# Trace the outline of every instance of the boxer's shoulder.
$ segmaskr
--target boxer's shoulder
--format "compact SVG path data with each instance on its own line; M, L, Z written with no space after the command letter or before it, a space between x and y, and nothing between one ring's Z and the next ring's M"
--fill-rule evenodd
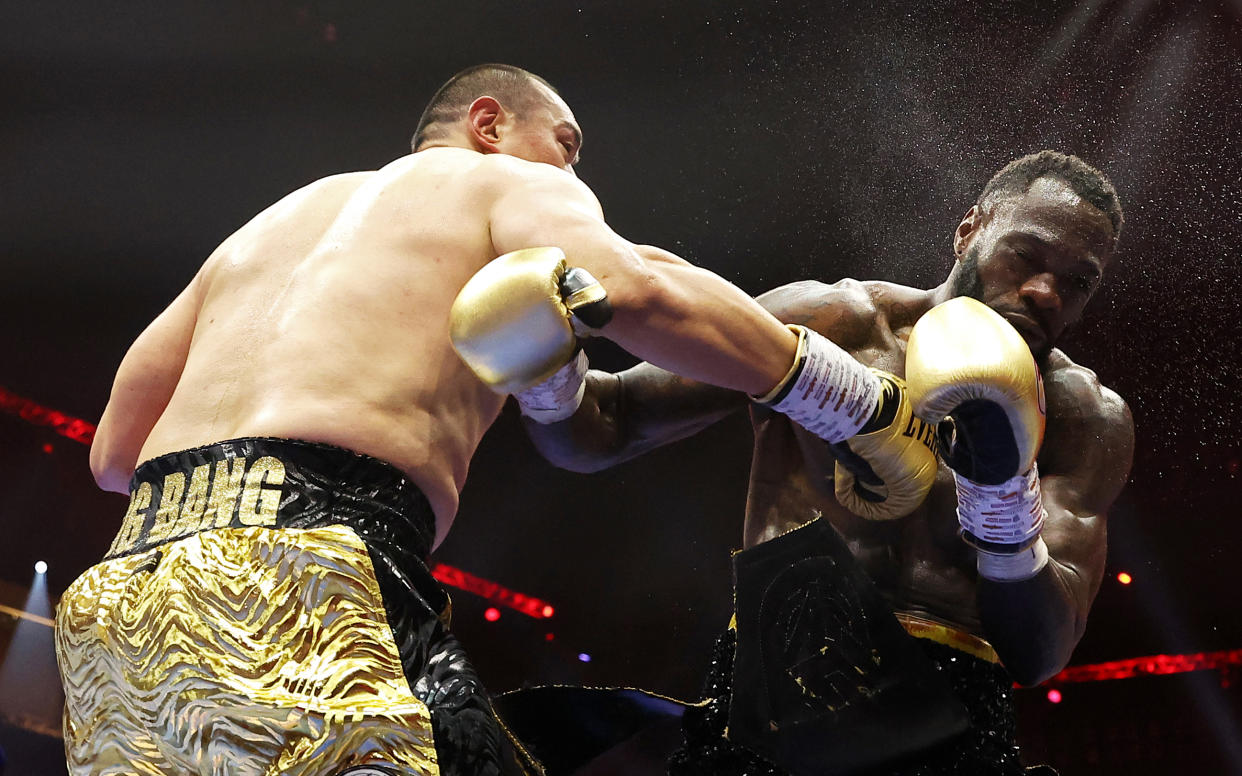
M528 206L560 206L585 212L597 217L602 216L602 208L597 197L588 185L569 172L549 164L526 161L509 154L485 154L471 173L473 184L484 194L509 206L517 204Z
M874 329L880 312L868 283L847 278L830 284L812 280L798 281L776 288L758 297L758 301L770 312L784 323L806 326L828 337L838 344L847 347L855 341L869 339Z
M1101 382L1096 372L1085 366L1075 362L1061 350L1053 349L1040 365L1049 404L1063 410L1076 410L1080 413L1115 419L1129 419L1129 410L1121 396Z
M374 175L376 171L356 171L331 175L315 180L289 193L256 215L246 226L260 226L271 221L295 216L308 208L317 208L327 201L338 204L349 196Z

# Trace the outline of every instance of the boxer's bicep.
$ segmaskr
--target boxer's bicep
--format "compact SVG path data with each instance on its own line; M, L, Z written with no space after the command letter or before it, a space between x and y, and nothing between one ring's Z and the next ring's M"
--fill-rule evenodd
M1106 558L1107 518L1109 510L1128 478L1134 447L1133 421L1128 408L1120 398L1105 389L1090 399L1091 410L1073 419L1062 420L1053 442L1061 448L1052 452L1047 468L1041 459L1041 488L1044 507L1047 513L1042 534L1052 559L1064 570L1062 576L1078 604L1078 618L1082 624L1102 580Z
M97 482L103 489L124 493L146 438L167 405L184 367L197 318L199 281L198 276L138 337L128 350L118 369L107 405L101 418L91 447L90 466Z

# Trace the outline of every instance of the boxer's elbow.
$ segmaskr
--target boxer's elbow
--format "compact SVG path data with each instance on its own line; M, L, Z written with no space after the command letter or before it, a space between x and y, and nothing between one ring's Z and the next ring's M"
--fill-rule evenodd
M96 463L92 456L91 471L97 485L101 490L123 494L128 494L128 486L132 473L128 468L109 464L105 462Z
M128 493L129 480L132 476L133 468L133 461L122 461L108 435L97 430L91 445L89 456L89 464L92 475L96 483L102 490L124 494Z
M1026 627L1015 629L1002 635L996 633L991 640L1002 663L1015 682L1026 687L1037 685L1053 677L1068 664L1077 642L1073 629L1065 623L1031 622Z
M1035 686L1053 677L1063 669L1069 660L1058 660L1045 657L1041 660L1037 658L1033 659L1027 656L1017 659L1008 660L1002 655L1002 662L1008 672L1015 682L1024 687L1030 687Z

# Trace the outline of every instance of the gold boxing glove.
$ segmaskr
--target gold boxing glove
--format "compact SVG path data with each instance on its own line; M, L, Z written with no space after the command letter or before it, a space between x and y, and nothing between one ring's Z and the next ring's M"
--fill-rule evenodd
M1044 515L1036 460L1045 430L1045 403L1042 382L1035 360L1021 335L994 310L969 297L959 297L933 307L918 320L910 333L906 356L906 381L915 413L928 423L939 424L940 454L954 473L962 538L977 549L979 574L993 580L1020 580L1035 575L1047 561L1047 550L1040 536Z
M935 427L915 418L903 380L891 374L872 368L882 387L879 401L874 413L858 434L846 441L831 446L838 460L835 467L835 493L838 501L854 514L867 519L884 520L900 518L910 513L922 503L935 480L937 468Z
M565 254L555 246L519 250L505 254L485 265L462 288L450 310L450 338L456 351L473 372L497 393L515 394L545 381L573 358L578 338L606 325L612 313L603 287L582 268L568 269Z
M908 341L906 357L906 384L915 414L929 423L938 424L947 416L953 416L959 435L970 435L970 449L941 445L947 463L952 469L973 480L993 484L1025 472L1035 462L1045 429L1045 410L1042 383L1035 360L1022 337L1007 321L986 305L968 297L957 297L930 309L915 323Z

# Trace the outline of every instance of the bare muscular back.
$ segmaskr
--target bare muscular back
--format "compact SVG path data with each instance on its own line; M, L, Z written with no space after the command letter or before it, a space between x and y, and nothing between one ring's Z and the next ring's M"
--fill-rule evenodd
M449 307L465 280L496 255L489 233L488 213L496 193L496 161L470 151L442 148L404 157L375 172L354 173L321 180L285 197L228 238L210 257L184 296L194 318L183 369L168 403L142 445L139 460L224 439L248 436L272 436L330 443L389 461L407 473L427 494L438 516L437 543L448 531L472 453L504 402L473 377L451 349L447 330Z

